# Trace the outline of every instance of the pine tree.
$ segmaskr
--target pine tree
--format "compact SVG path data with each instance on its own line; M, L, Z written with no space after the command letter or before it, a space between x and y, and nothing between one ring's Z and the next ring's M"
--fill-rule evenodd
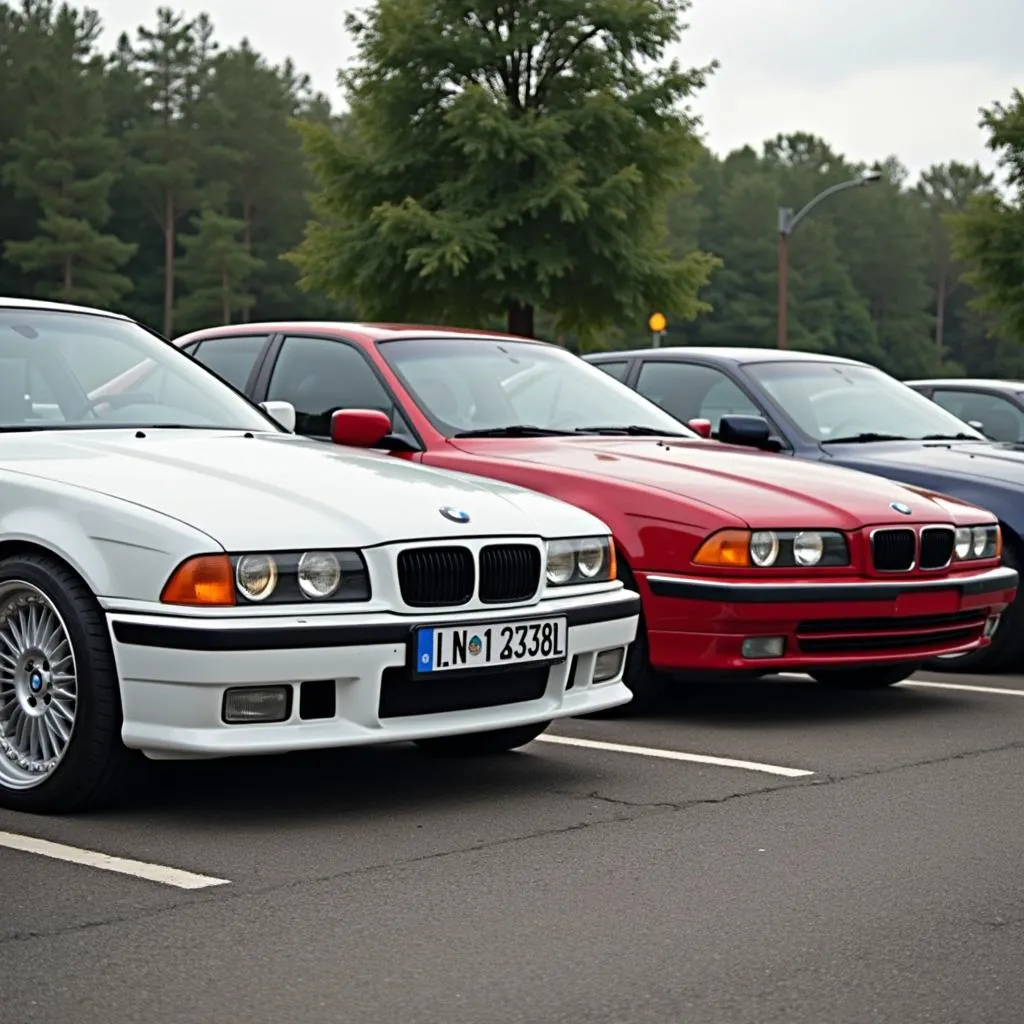
M100 230L110 219L109 191L117 176L120 154L118 142L107 133L103 100L102 64L93 49L101 27L94 11L77 12L63 5L50 23L48 44L23 71L27 127L22 135L8 144L12 157L3 174L19 200L36 204L40 214L37 235L25 240L7 240L5 247L6 258L37 278L37 293L45 297L106 307L113 306L131 287L131 281L118 271L134 252L136 247Z
M263 267L263 261L248 254L242 235L245 229L245 222L223 215L210 206L205 206L199 215L192 220L194 234L179 236L184 252L177 265L177 275L189 291L179 302L178 311L181 321L189 327L197 327L217 321L223 324L230 324L236 314L244 314L254 303L255 297L245 289L252 275Z

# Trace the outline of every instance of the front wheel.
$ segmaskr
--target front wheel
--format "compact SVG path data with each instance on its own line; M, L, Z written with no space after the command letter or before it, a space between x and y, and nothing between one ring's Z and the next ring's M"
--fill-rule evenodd
M839 669L815 671L810 673L813 679L826 687L838 689L862 690L881 689L893 686L907 679L922 668L921 663L910 663L897 665L873 667L869 665L854 669Z
M0 561L0 806L35 813L57 813L85 808L108 798L125 777L130 756L120 739L121 714L118 682L103 615L93 595L65 565L45 555L23 554Z
M443 757L474 757L494 755L504 753L532 742L548 728L550 720L537 723L483 732L416 740L416 745L432 756Z

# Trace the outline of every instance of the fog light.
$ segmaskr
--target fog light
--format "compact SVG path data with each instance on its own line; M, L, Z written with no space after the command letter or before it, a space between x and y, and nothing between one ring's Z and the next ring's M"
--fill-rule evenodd
M227 723L277 722L284 721L290 716L292 688L288 686L269 686L265 687L231 688L225 691L223 706L223 720Z
M743 640L741 651L744 658L752 659L765 658L777 658L783 655L785 648L785 637L751 637Z
M991 638L995 633L999 625L1000 619L999 614L988 618L986 621L983 632L983 636L986 638Z
M599 652L595 660L593 683L605 682L618 676L622 672L625 654L625 648L618 648Z

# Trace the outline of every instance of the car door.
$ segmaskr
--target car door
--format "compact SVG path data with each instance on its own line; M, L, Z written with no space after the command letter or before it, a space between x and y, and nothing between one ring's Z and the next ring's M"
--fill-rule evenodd
M1024 439L1024 412L1011 400L998 394L978 390L937 385L933 389L930 397L939 405L963 421L976 427L993 440L1017 443Z
M339 409L372 409L382 411L393 419L390 440L398 442L399 454L411 455L423 449L422 441L401 409L396 398L360 347L342 339L295 334L284 336L271 358L271 365L260 377L267 376L265 394L260 395L260 401L289 401L296 409L296 432L320 440L329 440L331 415ZM396 450L392 443L384 443L382 449Z
M722 417L728 415L745 415L761 417L768 421L774 439L783 444L783 450L791 450L778 429L766 412L740 383L720 368L696 362L652 358L642 361L633 386L636 391L685 424L693 419L706 419L712 423L712 437L717 438Z

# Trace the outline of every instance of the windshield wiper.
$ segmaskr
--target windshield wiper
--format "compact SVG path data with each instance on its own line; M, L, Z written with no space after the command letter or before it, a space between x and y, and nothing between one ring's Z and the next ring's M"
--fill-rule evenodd
M568 436L572 436L574 431L543 428L536 426L521 424L500 427L484 428L458 432L453 435L454 438L517 437Z
M932 434L921 437L920 440L925 441L940 441L963 440L974 440L972 441L984 440L973 435L968 435L964 433L951 434L953 435L941 434Z
M905 436L885 433L867 432L863 432L858 434L836 438L830 438L822 440L821 444L864 443L894 441L906 441L911 439Z
M689 435L670 430L639 425L603 426L589 426L576 428L574 433L586 433L604 435L655 436L689 437Z

